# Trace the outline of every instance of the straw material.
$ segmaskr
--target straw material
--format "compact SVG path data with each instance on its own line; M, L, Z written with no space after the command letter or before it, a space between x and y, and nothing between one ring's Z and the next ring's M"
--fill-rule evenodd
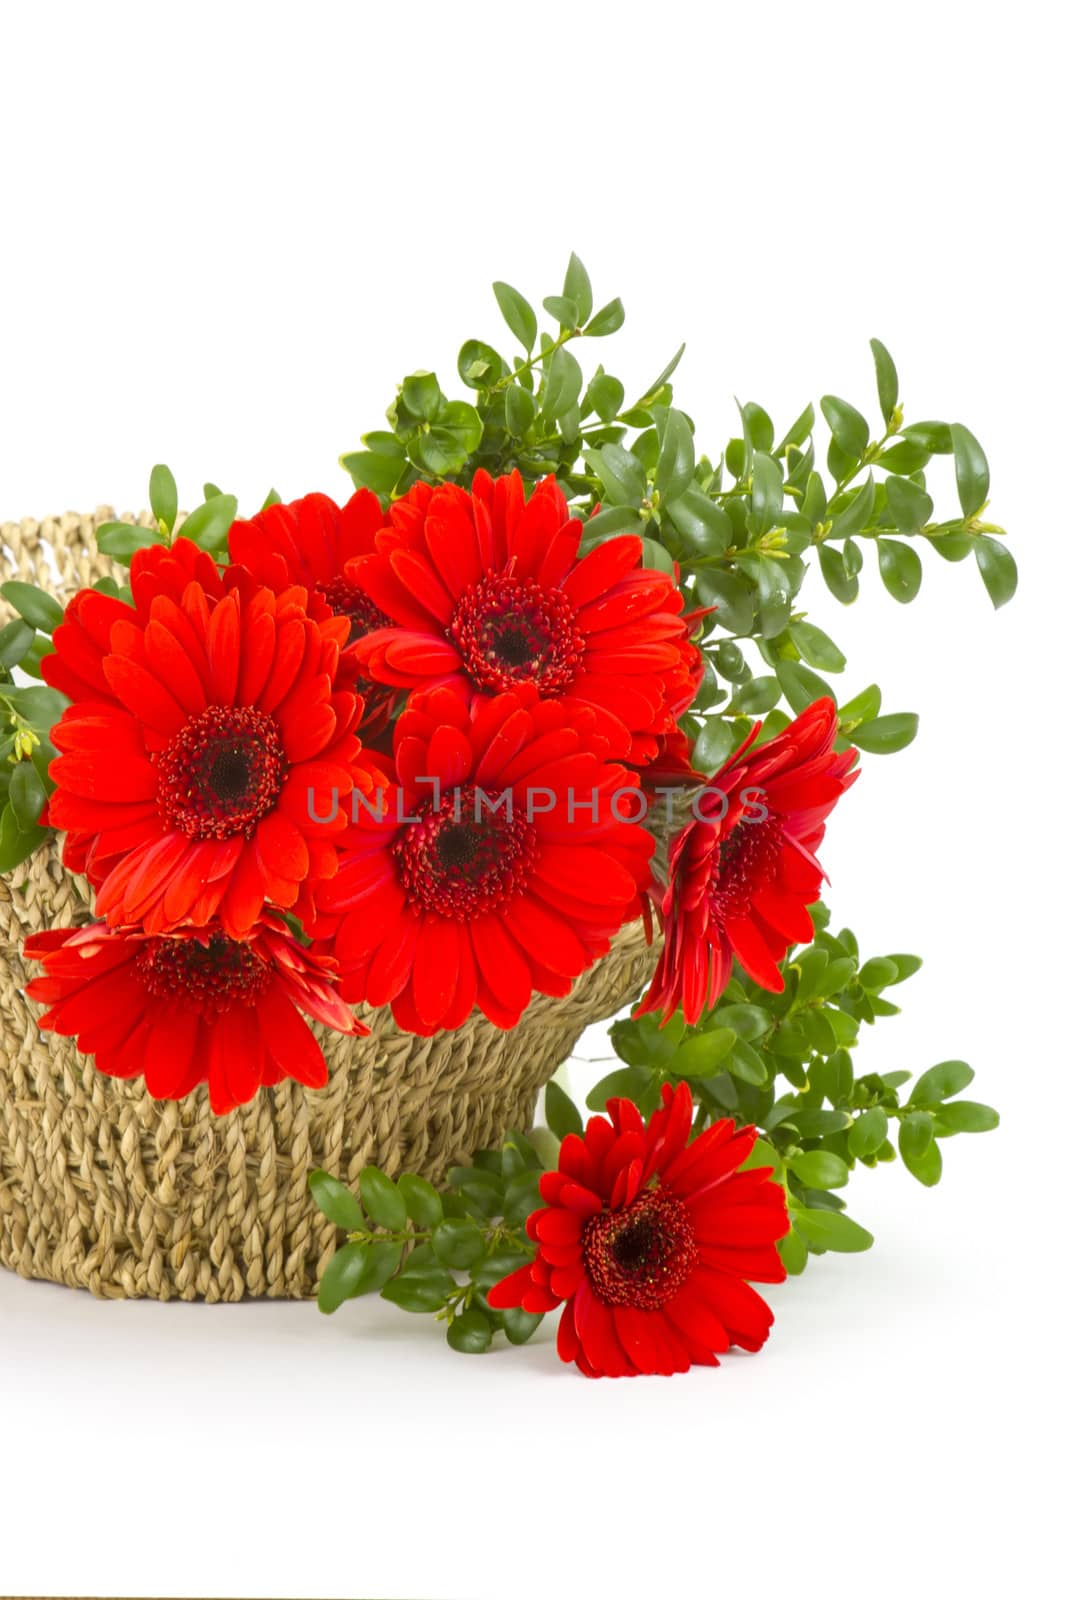
M25 998L21 943L34 930L85 923L90 917L88 884L63 870L54 840L0 882L0 1262L21 1274L88 1288L98 1296L233 1300L247 1296L310 1297L338 1236L309 1200L307 1175L320 1165L351 1183L368 1161L391 1173L416 1170L434 1182L480 1147L498 1145L507 1127L530 1125L538 1090L569 1055L586 1025L611 1015L638 994L651 970L652 956L637 925L623 929L610 955L581 977L565 1001L538 996L515 1029L502 1033L478 1015L456 1032L427 1039L400 1032L386 1011L373 1014L373 1036L358 1041L317 1029L331 1071L327 1088L313 1093L292 1082L261 1092L255 1101L223 1118L213 1118L204 1086L181 1103L153 1101L140 1082L107 1079L69 1041L38 1030L39 1008ZM93 546L93 528L113 514L102 509L94 516L0 525L4 575L36 583L66 599L73 589L116 570Z

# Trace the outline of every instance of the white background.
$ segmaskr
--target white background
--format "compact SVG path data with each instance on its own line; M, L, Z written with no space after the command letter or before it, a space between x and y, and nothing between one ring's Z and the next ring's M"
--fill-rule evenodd
M0 519L144 501L148 467L168 459L189 501L208 477L255 505L266 491L346 490L335 458L378 420L400 376L433 365L455 395L454 351L471 334L508 346L488 285L501 276L535 299L558 290L569 248L583 255L600 301L621 294L629 321L604 352L636 394L686 338L676 392L712 453L733 427L732 396L759 399L781 425L826 390L876 408L866 338L877 333L897 357L907 415L965 420L992 458L992 517L1009 527L1023 576L1018 601L994 616L975 571L927 559L922 595L903 610L865 578L859 605L845 613L811 580L810 611L848 651L847 695L878 678L888 710L919 709L922 736L903 756L873 759L833 821L826 851L835 917L856 927L866 952L918 949L927 964L858 1059L889 1071L963 1055L979 1072L972 1094L1002 1108L1000 1132L947 1145L943 1186L926 1193L901 1170L859 1175L849 1198L878 1241L866 1257L827 1257L770 1296L779 1320L765 1352L683 1378L591 1383L557 1365L547 1326L532 1346L478 1360L452 1355L432 1323L364 1302L327 1321L311 1305L175 1306L112 1304L0 1274L0 1587L10 1593L409 1596L409 1600L760 1593L790 1596L1050 1592L1054 1583L1062 1350L1062 695L1064 357L1062 53L1043 4L705 7L598 5L182 5L5 7L0 44L3 188L0 204Z

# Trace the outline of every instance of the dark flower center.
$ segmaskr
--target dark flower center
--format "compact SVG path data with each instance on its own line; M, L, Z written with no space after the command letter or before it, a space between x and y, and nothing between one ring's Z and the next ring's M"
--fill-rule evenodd
M204 943L198 938L159 938L146 941L135 959L135 968L149 994L159 999L189 1001L213 1018L237 1005L254 1005L270 979L270 967L249 944L234 940L218 931L206 936Z
M468 785L443 796L441 806L426 805L415 822L406 828L393 847L402 885L409 896L425 909L446 917L469 921L506 903L525 887L536 852L536 831L532 823L509 803L512 796Z
M686 1204L664 1188L644 1191L631 1205L619 1211L603 1212L587 1220L581 1233L584 1262L591 1286L599 1299L607 1305L657 1311L680 1291L697 1261L697 1246Z
M194 839L224 839L240 834L250 839L259 820L275 807L287 770L281 732L273 717L254 708L211 706L191 718L158 757L159 805L165 825Z
M377 629L394 626L391 619L379 609L367 594L342 574L316 586L318 592L334 614L347 618L350 624L349 643Z
M518 579L505 574L489 573L463 595L458 604L447 632L462 655L466 671L480 687L499 693L520 682L534 682L542 696L558 695L568 688L577 674L584 648L573 608L560 590L546 589L532 579Z
M777 866L782 847L782 827L779 819L770 814L764 821L739 821L720 843L713 897L717 914L723 922L747 916L753 896L772 879Z

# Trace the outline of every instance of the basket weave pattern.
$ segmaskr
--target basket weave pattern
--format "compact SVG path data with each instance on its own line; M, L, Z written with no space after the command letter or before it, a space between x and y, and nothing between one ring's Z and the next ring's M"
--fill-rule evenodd
M233 1300L247 1296L310 1297L338 1236L310 1201L306 1177L320 1165L351 1183L367 1161L392 1172L416 1170L434 1182L480 1147L498 1144L508 1126L529 1126L537 1092L570 1054L583 1029L634 999L651 971L652 956L637 925L623 930L609 955L583 976L565 1001L539 996L511 1032L497 1030L478 1014L456 1032L426 1039L400 1032L387 1012L374 1013L370 1039L351 1039L317 1029L331 1071L328 1086L317 1093L287 1081L222 1119L211 1116L205 1087L178 1103L153 1101L140 1082L108 1079L67 1040L38 1030L39 1008L25 998L21 942L34 930L83 924L90 917L88 884L63 869L53 840L0 883L0 1262L24 1275L88 1288L98 1296ZM67 599L74 589L116 570L94 547L93 530L113 513L103 508L94 516L0 525L4 578L19 576Z

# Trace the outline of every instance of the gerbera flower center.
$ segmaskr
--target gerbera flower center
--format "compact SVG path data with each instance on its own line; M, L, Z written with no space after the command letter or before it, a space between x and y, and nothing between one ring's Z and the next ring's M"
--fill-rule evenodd
M506 796L468 784L443 797L439 808L429 803L393 846L401 882L408 895L425 909L446 917L470 921L505 904L525 887L536 853L536 830L528 818L508 807Z
M714 894L715 908L722 922L747 916L753 896L772 878L781 851L782 829L780 820L772 814L762 821L739 821L720 844Z
M135 960L135 967L148 993L156 998L190 1002L213 1018L237 1005L254 1005L269 981L270 968L249 944L234 940L220 932L214 932L203 942L198 938L160 938L146 941Z
M447 631L463 657L465 669L481 688L501 693L519 682L534 682L543 697L563 693L575 679L582 657L583 644L572 605L559 590L547 589L531 579L519 579L505 574L489 573L462 596Z
M587 1220L582 1231L582 1247L586 1271L595 1294L606 1305L657 1311L680 1291L697 1261L697 1244L686 1204L664 1188L644 1191L631 1205L619 1211L603 1212Z
M259 820L275 807L288 769L280 729L272 716L252 707L212 706L192 717L158 757L159 804L165 825L194 839L224 839L240 834L250 838Z
M316 586L318 592L334 614L346 617L350 624L349 643L377 629L394 626L391 619L375 604L367 594L342 574Z

